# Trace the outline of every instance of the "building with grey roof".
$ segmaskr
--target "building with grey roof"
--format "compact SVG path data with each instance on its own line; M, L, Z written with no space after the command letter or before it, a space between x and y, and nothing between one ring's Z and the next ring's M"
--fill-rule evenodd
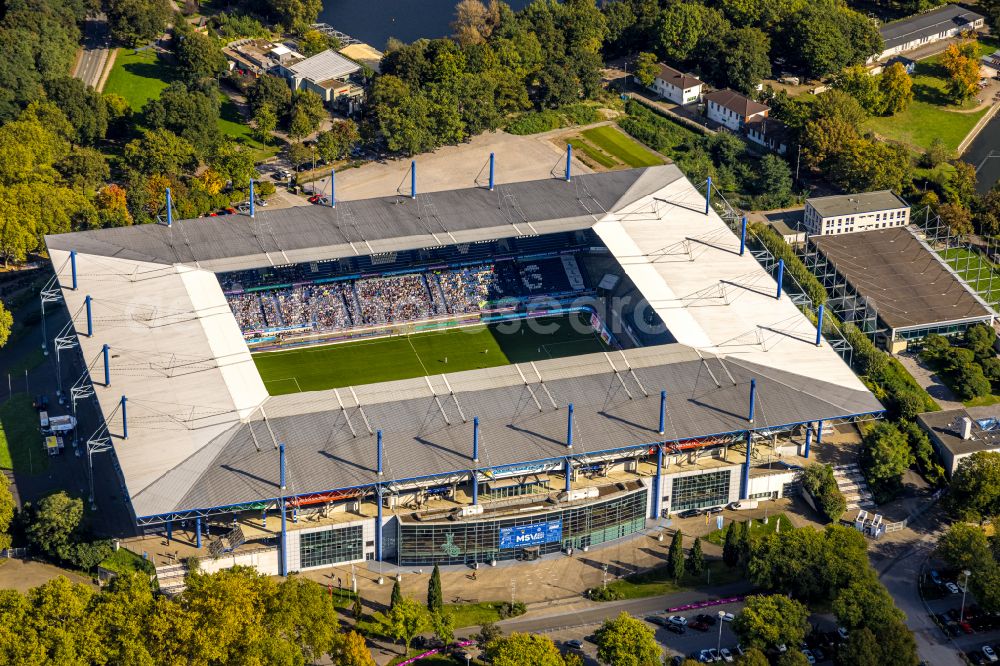
M883 408L750 253L741 253L737 237L674 165L498 186L336 203L336 208L309 207L50 236L45 238L57 281L47 293L66 305L87 372L83 378L99 405L104 424L84 440L89 451L111 451L135 521L144 529L167 529L177 521L194 520L198 537L211 525L214 554L254 532L279 543L247 554L262 571L283 573L369 559L394 561L402 565L482 563L587 547L641 531L670 512L724 504L739 498L778 496L764 473L751 475L756 448L798 432L798 448L805 457L823 425L881 413ZM608 326L620 326L621 350L395 381L270 397L214 273L585 229L663 323L674 342L642 348L621 311L613 311ZM280 534L255 517L262 511L282 514ZM235 515L242 531L229 531Z
M985 407L973 407L924 413L917 416L918 422L928 435L939 454L946 471L950 477L956 472L962 460L978 452L1000 452L1000 410L995 405Z
M340 98L351 98L360 96L363 92L362 87L352 82L351 78L361 71L361 65L331 49L329 49L305 59L292 61L278 65L275 71L286 79L293 90L307 89L319 95L328 104Z
M959 35L964 32L976 30L984 26L985 20L982 15L956 4L948 4L924 12L882 25L879 30L885 45L883 51L871 60L883 60L897 54L909 51L931 43Z
M818 235L832 235L896 227L903 227L909 224L910 206L905 200L889 190L810 198L806 200L804 219L804 224L808 233Z

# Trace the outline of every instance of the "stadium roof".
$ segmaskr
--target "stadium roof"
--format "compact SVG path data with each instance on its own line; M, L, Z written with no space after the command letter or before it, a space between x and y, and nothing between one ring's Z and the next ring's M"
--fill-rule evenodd
M982 15L954 4L949 4L896 21L884 24L879 30L885 44L885 50L904 44L927 37L932 37L956 27L962 27L984 18Z
M382 428L386 437L387 482L464 471L470 468L471 427L462 417L480 416L484 435L480 467L527 463L565 455L566 403L576 405L577 435L573 456L640 446L662 439L692 438L745 430L749 378L759 380L757 429L880 411L881 406L828 345L814 346L815 330L787 297L774 298L775 282L750 255L738 255L738 240L713 211L706 215L702 196L673 165L502 186L500 193L477 188L418 196L417 201L383 198L348 203L373 247L413 248L453 242L593 227L680 344L676 344L326 391L268 397L213 270L317 260L332 253L343 233L331 221L337 213L316 207L261 213L255 221L238 216L68 234L46 238L64 298L78 330L84 328L83 300L93 296L94 337L78 336L136 517L142 519L275 498L276 441L287 445L290 494L306 494L371 483L375 451L370 429ZM447 242L424 233L417 213L431 201ZM654 432L660 389L668 390L669 431L663 438ZM111 345L111 386L102 385L101 345ZM77 250L79 289L70 289L69 250ZM122 439L121 395L127 396L129 440ZM503 211L521 216L513 225Z
M310 80L317 83L334 78L341 79L361 70L361 65L333 50L329 49L290 65L286 68L296 76Z
M989 320L992 315L991 310L961 282L950 267L903 226L848 234L811 236L810 240L844 278L874 306L883 322L892 329L911 328L974 319Z

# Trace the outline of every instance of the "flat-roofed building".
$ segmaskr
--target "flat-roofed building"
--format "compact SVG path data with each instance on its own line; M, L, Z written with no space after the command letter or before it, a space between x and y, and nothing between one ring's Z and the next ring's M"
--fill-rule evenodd
M931 10L882 25L880 31L884 44L883 52L870 60L882 60L894 55L912 50L930 43L957 36L962 33L983 27L985 20L983 16L975 12L955 4L949 4Z
M361 97L364 89L351 81L351 77L361 71L361 65L333 50L327 50L308 58L280 65L277 70L289 83L293 90L307 89L319 95L325 103L331 103L339 99Z
M925 413L917 416L918 423L924 428L941 458L943 466L949 477L956 472L962 460L978 452L993 452L1000 451L1000 408L994 406L965 408Z
M909 204L899 196L888 190L871 192L829 196L807 199L803 224L810 235L830 235L906 226L909 222L910 210Z

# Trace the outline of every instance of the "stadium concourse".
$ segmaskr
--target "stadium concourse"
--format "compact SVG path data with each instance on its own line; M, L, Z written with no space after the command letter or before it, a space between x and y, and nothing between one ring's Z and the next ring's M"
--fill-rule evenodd
M49 292L65 302L88 373L74 385L91 387L105 422L88 440L88 451L109 450L121 474L122 490L139 527L149 533L194 524L199 552L208 546L202 570L243 563L279 574L372 560L400 566L488 564L592 547L642 532L675 511L725 504L740 498L780 498L796 479L795 464L761 465L773 456L795 461L807 457L828 425L877 414L883 409L805 316L675 166L664 166L432 193L341 202L334 208L313 207L49 236L46 240L58 283ZM419 340L424 326L481 326L495 317L511 320L583 314L608 348L564 358L512 359L505 365L368 383L363 372L347 387L268 395L250 347L365 337Z

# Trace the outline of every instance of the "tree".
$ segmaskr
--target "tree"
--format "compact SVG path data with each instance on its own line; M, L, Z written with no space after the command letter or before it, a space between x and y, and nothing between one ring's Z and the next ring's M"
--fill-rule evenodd
M295 92L290 113L289 136L295 139L303 138L314 132L319 126L322 119L327 116L322 100L317 94L309 90Z
M963 337L966 344L974 353L978 360L995 357L994 344L996 340L997 336L993 328L985 324L977 324L966 329Z
M233 186L239 188L248 187L249 181L257 176L254 157L250 149L228 138L216 146L209 160L211 167L217 172L221 179L230 181Z
M675 581L683 577L685 568L684 555L682 542L683 536L680 530L676 530L673 536L669 550L668 561L668 569Z
M489 621L481 624L479 633L475 635L475 639L481 649L484 649L489 643L503 634L502 630L496 623Z
M267 0L267 2L282 24L291 28L299 28L315 22L322 7L322 0Z
M401 590L400 583L397 578L394 582L391 592L390 599L390 608L394 608L403 598Z
M949 44L942 57L941 63L950 77L945 87L949 97L954 103L962 103L976 94L978 90L979 72L979 63L977 57L978 49L974 40L967 40L956 44Z
M206 35L189 28L175 32L173 41L175 53L179 70L184 77L191 81L217 77L226 72L226 59L218 45L214 40ZM187 25L184 21L181 25Z
M427 607L430 612L441 612L444 606L440 572L438 565L435 565L428 583L427 602Z
M768 198L772 205L766 207L774 207L784 205L788 202L792 193L793 181L791 169L785 160L773 154L767 154L760 161L758 170L759 178L757 183L760 193Z
M334 658L334 662L340 666L375 666L375 662L362 636L354 631L338 633L333 648L329 653Z
M80 525L83 515L83 504L82 499L70 497L64 490L41 499L31 512L31 519L26 529L26 535L30 544L48 556L68 561L72 558L73 538Z
M655 54L646 52L637 55L634 73L635 78L644 86L648 87L652 86L659 72L658 62Z
M159 98L151 100L142 108L148 125L154 129L167 129L190 142L200 155L209 153L220 137L218 126L220 103L217 91L213 86L209 89L190 88L180 81L171 84L161 92Z
M692 575L697 576L704 570L704 558L700 538L696 537L694 542L690 550L686 566L686 568Z
M736 567L739 563L739 556L738 535L736 531L736 527L737 523L731 522L726 532L723 547L723 560L728 567Z
M972 222L972 214L970 210L960 204L945 203L938 207L938 214L940 218L951 230L955 235L967 235L974 232L974 228Z
M905 616L895 605L886 587L874 579L864 581L860 580L853 582L847 587L839 591L833 602L833 611L840 625L852 630L862 627L866 627L876 630L887 626L894 622L905 622Z
M262 107L269 106L276 116L280 117L286 114L291 104L292 92L285 80L276 76L268 75L262 75L256 79L247 91L247 100L252 115L256 118Z
M0 482L0 551L11 546L11 537L9 533L9 529L14 516L16 505L14 499L7 482ZM9 332L11 324L9 312L0 303L0 348L6 342L7 334L4 333L4 327ZM5 327L5 315L7 320Z
M960 519L974 521L989 518L1000 514L1000 453L986 452L977 452L960 460L957 470L953 475L948 500L948 504L953 514Z
M901 191L910 180L910 156L906 149L900 145L865 139L858 139L844 145L842 151L836 155L831 166L831 179L845 189L856 191L887 189Z
M564 660L550 637L544 635L517 633L513 633L508 636L504 636L493 639L486 647L486 655L493 666L523 666L528 663L534 666L564 666Z
M328 161L333 161L347 156L352 147L359 142L360 137L356 122L349 120L344 121L335 121L332 125L330 130L321 133L317 138L317 149L321 157Z
M745 650L743 657L738 660L739 666L770 666L767 656L760 650L756 648L749 648Z
M46 86L47 96L63 113L74 130L73 140L78 144L91 145L105 138L108 126L107 108L98 93L78 79L67 76L49 81Z
M734 543L738 556L739 561L745 564L748 562L751 550L750 535L750 525L749 521L742 521L733 525L736 532Z
M883 99L882 113L886 115L894 115L906 109L913 99L912 80L902 63L896 62L888 66L879 77L879 86Z
M371 106L377 121L378 130L385 138L387 146L391 151L397 151L410 155L425 151L435 145L428 102L422 94L412 92L403 80L390 74L383 74L374 81L371 96Z
M970 362L961 364L952 374L952 387L962 400L968 400L989 395L992 388L990 381L985 376L982 368L978 363Z
M13 318L10 312L2 302L0 302L0 347L3 347L7 343L13 324Z
M810 662L803 652L791 648L777 658L776 666L809 666Z
M595 638L598 649L597 655L602 662L619 666L659 666L662 662L662 651L656 641L654 632L645 624L623 611L616 618L606 620L595 633Z
M980 527L966 523L953 523L948 531L939 539L936 549L936 554L951 566L959 570L969 569L974 570L994 559L986 534Z
M867 479L876 486L886 488L898 486L903 472L913 464L915 460L906 436L892 421L879 421L864 438L864 448L862 456L862 464Z
M660 54L669 60L676 61L684 61L694 49L702 33L703 23L703 11L700 5L693 3L677 3L668 5L662 13L657 33Z
M439 610L431 613L431 623L435 635L443 644L448 644L454 641L454 617L449 613Z
M141 132L141 136L125 145L124 152L127 167L143 175L188 172L198 166L194 147L190 142L165 129L154 129Z
M771 64L769 54L771 46L769 37L757 28L748 27L732 30L726 37L726 47L720 55L722 61L721 69L728 86L747 94L751 94L762 79L771 74Z
M109 0L105 3L107 11L108 21L111 36L114 40L131 47L137 47L152 40L164 31L172 11L167 0Z
M763 650L782 644L795 646L801 643L809 629L808 617L810 611L801 603L781 595L752 595L747 597L745 606L733 621L733 629L740 637L743 645L747 645Z
M813 463L806 467L802 476L802 486L816 501L817 507L831 521L837 521L846 509L846 501L839 490L831 466Z
M270 104L263 104L254 115L252 120L253 124L253 134L254 138L263 143L269 143L273 133L277 126L278 117Z
M104 154L95 148L75 146L54 165L61 175L66 184L78 190L85 191L92 191L108 180L110 176L110 168Z
M844 69L834 80L834 84L837 88L853 96L868 113L881 116L885 108L885 97L880 84L880 76L872 76L861 64Z
M363 617L363 606L361 596L360 594L355 594L352 604L352 616L355 621L360 621Z
M994 34L1000 31L1000 0L980 0L977 4L977 11L981 12L986 18Z
M312 29L305 32L299 42L299 48L303 54L309 57L329 49L329 40L325 34L316 29Z
M838 659L838 663L862 666L917 666L919 660L914 639L908 628L901 623L894 623L879 630L872 630L866 627L851 632L846 645L842 647Z

